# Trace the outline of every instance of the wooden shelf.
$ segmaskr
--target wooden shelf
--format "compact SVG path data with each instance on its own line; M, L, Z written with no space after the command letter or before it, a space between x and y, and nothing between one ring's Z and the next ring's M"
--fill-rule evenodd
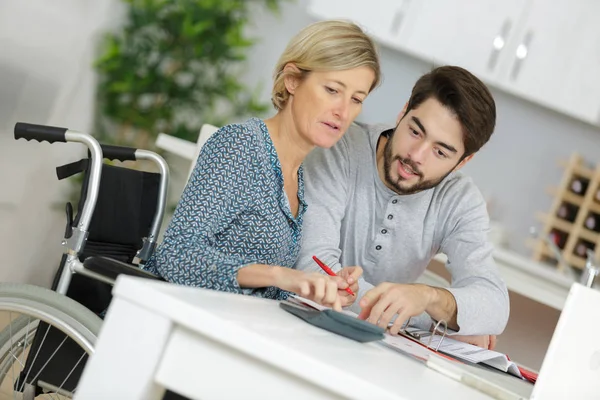
M564 258L568 263L573 266L581 269L585 268L586 260L587 259L585 259L573 254L572 254Z
M551 217L547 214L540 212L536 212L536 218L541 222L548 224L552 227L565 232L566 233L570 233L574 225L570 222L556 217Z
M595 213L600 214L600 203L594 201L589 204L589 210Z
M600 238L600 234L596 232L590 230L586 228L582 228L579 233L579 236L585 240L590 241L588 242L597 243Z
M578 164L580 165L575 165L572 170L571 173L573 175L579 176L586 179L591 180L594 175L595 171L592 169L584 165ZM567 169L570 167L569 162L567 161L561 160L560 162L559 160L559 165Z
M549 187L547 190L548 194L555 197L561 197L561 199L577 206L582 206L584 199L584 197L576 194L570 191L565 191L561 196L559 189L555 187ZM598 209L600 213L600 204L598 204Z
M600 163L593 169L586 165L582 157L575 152L568 160L559 162L565 169L560 184L547 188L547 192L555 199L547 213L537 212L534 217L544 225L541 231L545 236L554 229L563 232L567 235L561 253L561 257L565 263L577 268L585 268L586 258L577 256L574 252L580 241L585 241L594 246L596 250L595 255L595 262L600 263L600 233L585 228L585 221L590 213L600 214L600 202L596 201L595 197L600 187ZM555 256L545 240L541 236L527 245L533 248L533 258L538 261L549 258L556 260ZM558 217L557 213L563 203L568 203L578 208L577 214L572 222ZM589 181L588 186L584 195L575 194L569 188L575 178L581 178Z

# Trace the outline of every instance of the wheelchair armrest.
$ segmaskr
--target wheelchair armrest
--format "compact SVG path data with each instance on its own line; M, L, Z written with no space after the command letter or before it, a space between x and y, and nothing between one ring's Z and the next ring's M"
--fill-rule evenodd
M115 280L121 274L157 280L163 280L162 278L133 265L129 264L103 256L92 256L84 260L83 264L87 269Z

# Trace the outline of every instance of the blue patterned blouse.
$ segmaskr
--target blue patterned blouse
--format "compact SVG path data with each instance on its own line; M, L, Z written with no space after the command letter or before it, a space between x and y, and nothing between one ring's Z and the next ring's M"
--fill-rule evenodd
M282 266L292 268L299 252L301 241L302 219L307 207L304 198L303 167L298 170L298 189L299 209L297 218L292 215L287 197L284 190L281 166L274 146L264 122L257 118L252 118L243 123L224 126L212 135L201 150L198 160L160 245L147 264L146 269L173 283L283 300L289 293L274 287L255 289L241 289L236 278L238 269L253 263Z

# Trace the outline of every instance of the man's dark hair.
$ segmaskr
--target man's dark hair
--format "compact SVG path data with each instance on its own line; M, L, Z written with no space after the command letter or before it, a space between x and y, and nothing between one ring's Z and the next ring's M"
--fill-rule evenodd
M463 142L465 149L464 158L478 151L490 138L495 128L496 114L495 102L490 92L484 83L467 70L456 66L441 66L422 76L416 83L413 88L406 112L416 108L430 98L434 98L456 115L463 129Z

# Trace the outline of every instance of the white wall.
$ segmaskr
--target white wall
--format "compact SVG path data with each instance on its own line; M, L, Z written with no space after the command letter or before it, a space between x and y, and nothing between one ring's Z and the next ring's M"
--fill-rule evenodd
M113 4L112 0L54 0L50 2L42 0L0 0L0 105L0 281L26 282L48 286L59 262L62 251L60 243L64 231L65 219L62 211L57 211L54 204L64 202L64 194L69 188L69 183L56 181L55 167L78 159L84 152L81 146L74 144L52 144L13 139L13 128L16 121L61 126L85 132L91 128L95 78L91 67L94 56L94 41L99 29L108 26L117 20L121 9Z
M498 116L496 130L490 141L463 170L474 179L486 197L493 201L492 217L501 221L508 233L509 246L516 251L526 255L530 254L524 243L529 233L529 226L539 225L534 218L535 211L548 211L552 199L545 191L547 186L559 184L563 171L556 165L559 159L567 159L573 151L577 151L590 162L596 163L600 161L600 129L586 124L491 88L496 101ZM306 1L285 2L280 16L272 16L263 11L257 12L252 34L261 39L251 55L245 81L249 84L263 83L262 97L265 102L269 100L272 68L289 39L304 26L315 20L305 12ZM413 85L420 76L430 70L431 66L424 62L388 48L381 48L381 54L384 78L383 84L369 96L358 119L367 122L392 122L408 98Z

